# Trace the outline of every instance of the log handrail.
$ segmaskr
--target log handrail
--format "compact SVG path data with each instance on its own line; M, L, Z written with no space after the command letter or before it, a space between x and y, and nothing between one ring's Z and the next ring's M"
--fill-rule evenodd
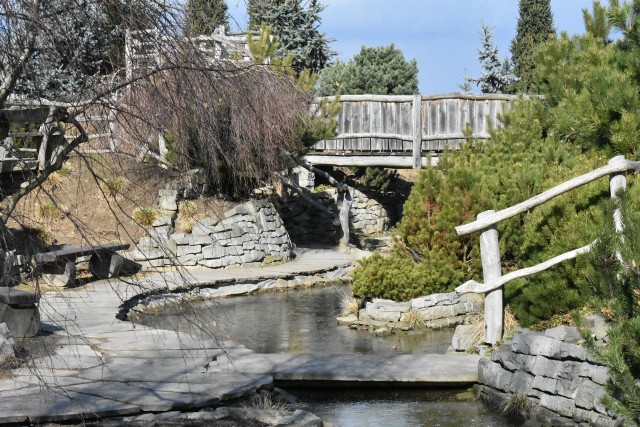
M608 165L601 167L581 176L574 178L541 193L525 201L482 218L467 224L455 227L455 230L458 236L463 236L483 229L519 214L527 211L552 199L569 191L608 175L626 172L632 170L636 172L640 171L640 161L630 161L623 158L615 157Z
M597 240L583 247L561 254L539 264L514 271L502 276L499 245L496 226L499 222L525 212L554 198L569 191L606 176L610 176L610 193L613 200L617 200L617 193L626 187L626 173L630 171L640 172L640 161L630 161L621 156L616 156L609 161L607 165L565 182L541 193L523 202L497 212L493 211L481 212L473 222L455 228L460 237L476 231L482 231L480 238L480 249L485 283L480 283L474 280L468 281L456 288L456 292L460 294L469 293L485 293L485 342L494 346L502 337L504 312L503 307L503 286L513 280L529 276L541 272L566 260L572 259L589 252ZM620 210L616 209L613 216L614 223L617 231L621 233L623 225Z

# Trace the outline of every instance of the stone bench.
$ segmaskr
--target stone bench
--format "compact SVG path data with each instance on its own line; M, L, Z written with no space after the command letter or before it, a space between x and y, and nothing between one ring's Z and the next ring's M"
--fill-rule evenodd
M8 287L0 287L0 323L6 323L13 337L18 338L23 338L34 337L37 333L40 327L40 318L37 306L37 295L33 293L15 289Z
M65 245L58 249L42 253L35 254L35 261L38 267L42 271L44 279L52 285L64 287L73 284L76 278L76 261L80 258L90 256L89 265L90 272L99 279L110 278L118 275L122 269L125 260L116 252L120 250L126 250L131 246L127 243L108 243L97 245L89 245L78 247L71 245Z

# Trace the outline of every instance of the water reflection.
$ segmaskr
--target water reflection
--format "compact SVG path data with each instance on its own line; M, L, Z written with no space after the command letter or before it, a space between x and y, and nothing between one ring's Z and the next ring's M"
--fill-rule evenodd
M453 330L438 330L420 334L406 333L379 338L367 331L354 330L337 325L336 317L340 312L340 292L349 292L349 288L321 288L296 291L269 293L198 303L187 314L182 307L179 311L168 309L158 315L144 317L143 323L157 328L172 329L194 334L210 334L214 325L223 336L228 336L259 353L328 354L356 353L360 354L445 353L451 342Z
M480 426L493 427L509 425L503 417L496 415L495 411L476 401L460 401L460 391L381 390L376 391L354 390L324 390L290 389L310 411L333 425L342 427L379 426L409 427L428 426L456 427L461 426ZM469 397L470 392L462 393Z

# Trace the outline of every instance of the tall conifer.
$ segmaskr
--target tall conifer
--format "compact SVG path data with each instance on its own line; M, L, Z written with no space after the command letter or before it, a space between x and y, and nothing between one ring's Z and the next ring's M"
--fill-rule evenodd
M478 49L478 58L483 68L483 72L481 76L477 78L465 78L466 82L474 83L481 89L482 93L509 93L517 79L515 75L512 71L508 59L503 61L499 57L498 50L493 41L493 37L490 26L482 25L480 34L482 43L482 48Z
M283 56L290 53L294 55L292 65L298 72L308 68L315 73L319 72L331 59L336 54L327 46L331 40L327 38L325 33L321 33L318 28L321 21L320 14L325 7L316 0L303 1L299 0L252 0L248 2L249 28L257 31L264 22L273 30L273 34L279 38L280 46L278 54Z
M535 84L533 77L533 71L535 67L533 56L537 47L548 39L550 35L555 33L551 8L550 0L519 0L519 17L517 25L517 33L511 44L511 52L514 65L514 71L519 80L516 86L519 91L527 93L536 91Z
M187 7L187 20L188 32L194 35L211 35L215 29L222 25L228 25L227 11L228 7L225 0L188 0Z

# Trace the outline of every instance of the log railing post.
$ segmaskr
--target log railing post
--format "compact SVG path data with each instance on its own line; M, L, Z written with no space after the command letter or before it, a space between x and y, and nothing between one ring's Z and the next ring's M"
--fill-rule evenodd
M422 96L418 94L413 96L412 114L413 120L412 132L413 134L413 169L421 169L422 165Z
M611 198L617 205L619 201L619 197L617 195L619 191L626 189L626 172L622 172L610 175L610 188ZM614 222L616 231L619 233L623 231L623 225L621 212L619 206L614 210ZM626 161L624 156L617 156L608 161L608 165L614 165L627 162Z
M499 242L497 227L495 224L483 230L480 239L480 251L482 263L484 283L490 283L502 277ZM503 287L501 287L487 293L486 292L485 299L484 321L485 325L485 337L484 339L487 344L494 345L502 339L504 314L503 309ZM496 212L491 210L477 214L477 219L481 219Z

